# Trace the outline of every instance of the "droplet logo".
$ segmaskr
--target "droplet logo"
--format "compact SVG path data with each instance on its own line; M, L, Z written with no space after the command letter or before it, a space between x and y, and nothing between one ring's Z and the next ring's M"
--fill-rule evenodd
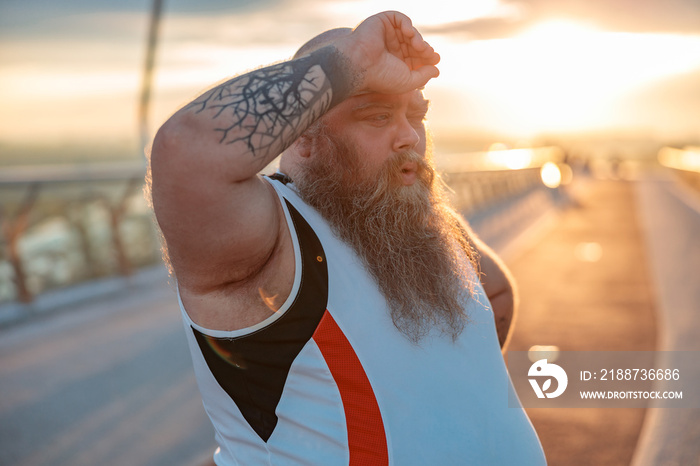
M528 380L538 398L555 398L561 395L566 389L568 382L568 377L565 371L559 366L555 364L547 362L547 359L542 359L535 362L530 368L528 372L528 376L533 377L547 378L541 387L536 379L530 378ZM556 391L551 392L547 392L551 386L552 378L556 379L557 383Z

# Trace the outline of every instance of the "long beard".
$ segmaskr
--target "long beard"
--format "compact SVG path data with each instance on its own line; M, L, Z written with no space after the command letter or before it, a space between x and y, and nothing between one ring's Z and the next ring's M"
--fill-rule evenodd
M295 183L301 197L320 212L341 239L354 249L376 281L388 304L394 325L413 342L417 342L434 328L455 338L461 333L468 319L465 310L466 301L473 295L473 280L477 279L474 269L476 255L452 209L448 206L431 161L412 151L398 154L387 160L377 176L367 176L361 156L347 144L329 134L323 126L312 131L314 157L294 173ZM412 186L403 186L400 167L408 160L418 164L417 180Z

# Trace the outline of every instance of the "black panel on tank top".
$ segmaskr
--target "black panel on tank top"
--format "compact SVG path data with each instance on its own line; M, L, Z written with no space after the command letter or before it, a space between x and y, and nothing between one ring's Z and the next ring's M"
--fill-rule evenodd
M193 332L208 366L219 384L237 405L246 420L263 441L267 442L277 423L276 408L280 400L289 370L294 360L306 343L310 340L326 309L328 296L328 275L325 254L318 238L310 226L293 206L285 199L296 231L301 253L301 280L297 295L287 312L271 324L253 333L235 338L217 338L205 335L193 328Z

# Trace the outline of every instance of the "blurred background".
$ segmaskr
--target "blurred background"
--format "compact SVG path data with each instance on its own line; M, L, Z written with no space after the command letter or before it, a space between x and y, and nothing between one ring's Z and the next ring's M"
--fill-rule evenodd
M269 0L97 0L0 0L0 394L0 464L196 464L211 454L214 439L195 386L171 280L161 261L160 241L143 188L148 145L159 125L175 110L217 81L292 56L298 46L323 29L355 25L374 13L392 8L407 13L442 57L440 77L426 86L436 159L455 204L481 236L501 254L520 284L521 304L510 349L593 350L696 350L700 219L700 3L695 0L571 0L374 1ZM698 412L672 413L652 408L629 410L532 410L530 414L552 464L698 464Z

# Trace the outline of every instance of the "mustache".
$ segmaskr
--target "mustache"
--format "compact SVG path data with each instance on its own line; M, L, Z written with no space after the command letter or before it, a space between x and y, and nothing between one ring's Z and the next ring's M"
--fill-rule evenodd
M419 181L427 187L432 186L436 175L434 166L423 156L413 150L409 150L395 154L385 161L382 172L386 173L391 179L392 184L396 183L400 184L402 171L404 167L407 163L415 164L417 177Z

